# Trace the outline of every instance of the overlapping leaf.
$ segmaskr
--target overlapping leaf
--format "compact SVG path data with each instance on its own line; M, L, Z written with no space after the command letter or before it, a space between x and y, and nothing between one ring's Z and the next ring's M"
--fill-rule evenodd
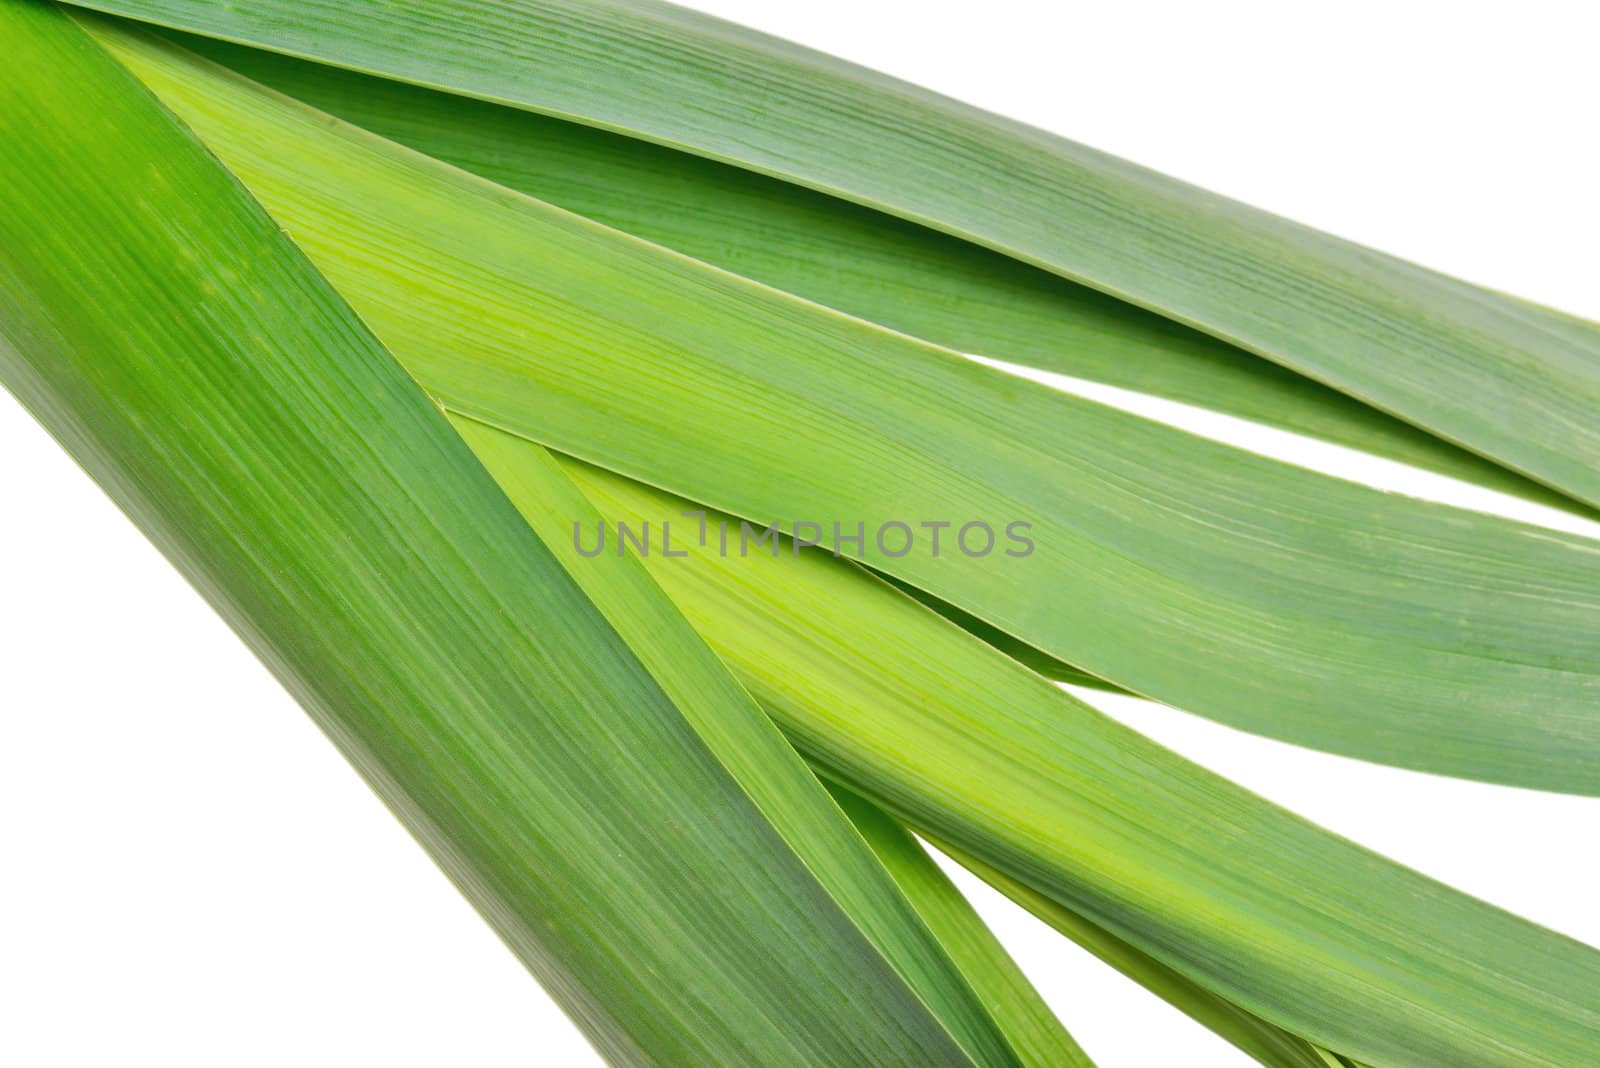
M668 667L683 656L692 664L705 656L698 641L688 640L656 599L661 591L626 552L587 549L582 532L610 524L615 539L624 525L676 568L688 566L681 540L698 525L683 514L687 504L567 460L567 468L605 510L603 515L578 489L561 487L550 475L558 461L536 444L458 415L452 421L536 530L553 545L573 575L647 657ZM969 946L973 952L961 958L983 981L974 988L995 995L990 1003L1019 1047L1042 1053L1045 1063L1074 1061L1078 1054L1048 1022L1043 1029L1031 988L1016 996L1004 992L1018 981L993 960L994 949L914 844L907 844L876 807L839 789L840 802L948 947ZM1323 1068L1323 1059L1306 1042L1242 1010L1041 894L1049 919L1064 931L1245 1049L1271 1068ZM683 575L670 570L660 577L713 640L723 637L749 607L725 596L696 597L696 585L682 586ZM766 574L760 565L745 593L758 588L776 601L819 592L805 575ZM856 582L837 606L850 613L884 598L898 599L888 586L864 572L856 572ZM768 650L775 672L808 670L786 642L772 642ZM961 858L1011 895L1019 892L1006 878L968 858ZM896 693L899 681L891 672L874 680L884 693ZM824 688L815 693L816 710L826 710L836 695ZM757 642L772 638L771 619L753 631ZM673 549L672 523L679 522L680 548ZM803 735L806 721L785 720L792 729ZM620 491L629 504L619 504L606 490ZM874 776L868 789L881 789L886 779ZM1016 1036L1039 1036L1029 1043ZM607 542L602 529L595 540Z
M777 177L943 230L1182 322L1325 383L1596 507L1600 496L1600 327L1438 275L1080 146L836 59L656 0L294 0L218 4L210 0L89 0L87 6L588 123Z
M747 277L943 346L1179 400L1346 445L1557 507L1582 510L1570 499L1313 381L1151 312L948 235L779 180L630 137L529 112L185 34L182 43L276 89L420 151L551 203Z
M856 556L1048 651L1211 714L1364 755L1493 778L1596 791L1596 547L1579 539L1389 497L1224 449L1020 382L588 223L328 120L150 39L89 23L232 166L420 381L441 398L537 538L364 327L229 178L68 23L26 0L0 3L19 60L6 88L0 212L0 365L8 381L224 610L614 1060L1069 1064L1082 1056L911 843L869 806L844 798L880 865L661 589L819 767L987 870L987 875L1271 1063L1570 1065L1600 1058L1600 955L1331 837L1115 725L857 566L775 540L730 559L689 538L690 557L588 560L563 535L582 516L665 524L698 507L581 461L553 460L541 440L757 520L920 524L928 518L1026 523L1035 555L897 554L865 535ZM689 38L630 38L642 15L715 38L736 59L753 39L650 6L527 5L512 39L551 14L583 31L536 47L661 57ZM207 11L288 34L343 18L334 8L241 4ZM1581 348L1590 326L1508 301L1529 328ZM395 27L430 5L374 8L380 52ZM740 524L701 509L702 530Z
M978 860L1138 952L1114 960L1145 982L1164 968L1244 1011L1222 1022L1214 1002L1201 1017L1257 1053L1316 1055L1294 1035L1377 1066L1569 1065L1600 1057L1600 952L1508 915L1314 827L1106 718L891 587L826 552L720 553L717 514L706 516L711 534L701 545L684 501L589 465L565 460L566 468L609 525L660 532L672 523L674 554L644 557L651 574L801 750L821 768L934 839ZM535 444L459 420L490 469L574 572L617 553L587 561L594 516L581 509L543 515L516 491L523 470L549 461ZM1168 977L1152 983L1160 993L1190 999ZM584 526L583 542L562 537L574 522ZM1269 1023L1248 1030L1250 1016Z
M691 261L481 180L318 114L165 44L127 45L129 61L249 185L413 374L449 408L757 522L839 524L829 543L1109 682L1248 729L1360 757L1488 780L1588 793L1600 791L1600 546L1581 538L1390 495L1257 457L1037 386ZM1025 524L1032 554L969 556L950 540L964 523ZM924 540L903 556L872 532L949 521L942 555Z
M951 908L950 891L910 861L900 844L865 811L847 813L873 851L869 856L859 839L843 840L839 831L848 830L837 809L821 810L818 784L810 775L777 774L799 768L797 756L637 560L609 556L596 562L574 556L565 535L572 516L591 514L594 508L544 448L458 418L456 428L496 478L537 535L560 538L555 552L605 619L725 763L746 779L768 786L763 809L782 834L810 845L807 861L908 976L919 993L985 1063L1088 1065L1088 1060L1039 999L1018 997L1020 991L1032 992L975 915ZM884 867L907 898L885 897ZM969 944L953 959L953 937ZM899 910L909 902L918 920Z

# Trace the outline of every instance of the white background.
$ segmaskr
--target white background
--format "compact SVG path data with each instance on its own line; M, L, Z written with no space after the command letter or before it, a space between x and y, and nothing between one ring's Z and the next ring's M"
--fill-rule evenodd
M589 1065L597 1062L577 1033L238 641L7 395L0 398L0 836L0 1063L19 1065L441 1065ZM1600 217L1594 107L1600 99L1600 21L1591 4L1128 2L1097 4L698 0L697 6L897 74L1281 213L1488 285L1600 319ZM1443 780L1295 750L1144 703L1088 697L1158 739L1339 831L1436 876L1589 942L1600 945L1600 802ZM958 877L1089 1052L1107 1068L1182 1062L1192 1068L1246 1064L1244 1057L989 892ZM1555 522L1551 515L1400 468L1164 404L1126 403L1215 436L1392 488Z

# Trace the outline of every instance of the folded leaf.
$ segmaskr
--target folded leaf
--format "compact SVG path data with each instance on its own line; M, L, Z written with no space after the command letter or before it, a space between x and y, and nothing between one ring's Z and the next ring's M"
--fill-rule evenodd
M448 423L246 192L124 69L56 8L26 0L0 0L0 37L7 45L0 104L0 378L128 512L272 669L603 1053L618 1064L1013 1064L1008 1050L930 1009L937 984L907 981L921 961L983 1019L955 968L825 793L748 701L703 699L685 712L535 536Z
M294 0L89 0L87 6L588 123L777 177L943 230L1177 320L1322 382L1596 507L1600 499L1600 328L1456 281L840 60L657 0Z
M598 128L185 34L180 42L256 80L377 133L496 182L755 280L948 348L1142 391L1336 442L1552 506L1588 513L1571 499L1311 380L1151 312L949 235L786 182Z
M766 526L811 523L825 544L924 590L1035 647L1113 684L1249 730L1367 759L1486 780L1600 794L1600 544L1570 535L1391 495L1268 460L1022 380L694 262L461 172L283 98L166 43L136 40L107 26L106 38L256 193L414 376L449 408Z

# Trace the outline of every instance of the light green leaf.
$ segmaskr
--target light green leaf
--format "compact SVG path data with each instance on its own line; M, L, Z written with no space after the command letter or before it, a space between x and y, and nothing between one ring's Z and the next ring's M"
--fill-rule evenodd
M1149 957L1129 970L1144 983L1163 968L1290 1033L1380 1068L1600 1064L1600 952L1475 900L1312 825L1113 722L894 589L826 552L726 555L693 537L673 540L686 559L652 553L644 562L669 596L810 760L933 840L996 870ZM565 467L611 524L676 526L689 502L570 459ZM1156 992L1194 998L1156 974ZM489 465L505 481L509 451ZM552 545L570 560L572 546Z
M614 505L603 514L562 474L556 458L538 445L461 416L451 416L452 422L536 531L646 661L665 669L657 674L693 691L721 672L703 666L710 652L684 625L678 612L659 603L664 595L639 560L621 551L594 552L589 532L621 523L644 540L641 551L659 553L669 569L691 567L682 544L698 525L681 514L689 505L619 479L614 486L596 471L569 460L567 464L598 502ZM914 841L872 804L839 786L834 796L930 926L965 969L979 995L1029 1064L1078 1064L1081 1054L975 915ZM1039 900L1050 904L1040 912L1058 927L1274 1068L1323 1068L1324 1063L1304 1041L1252 1016L1044 897L1008 884L1005 877L971 858L955 854L985 877L1037 910ZM894 594L863 572L855 595L839 602L843 610ZM714 640L724 635L739 608L701 627ZM684 603L694 611L719 610L714 599L696 598L692 585ZM772 641L768 649L779 672L790 641ZM658 577L682 597L681 576L672 571ZM631 508L605 493L608 487L635 494ZM802 596L811 591L801 575L769 577L796 581ZM766 593L782 598L791 588L779 580ZM770 639L770 626L752 632ZM674 549L673 524L678 523L678 549Z
M118 50L257 194L414 376L449 408L761 524L817 522L828 543L1108 682L1246 729L1354 756L1486 780L1586 793L1600 793L1600 544L1582 538L1391 495L1254 456L1036 385L702 265L466 174L281 98L176 48L105 29ZM916 550L900 556L894 526L948 521L941 555L916 528ZM988 523L995 546L976 559L951 542L964 523Z
M1590 504L1600 503L1600 328L1418 268L1053 136L816 52L655 0L252 0L90 0L87 6L588 123L777 177L943 230L1160 313L1300 372Z

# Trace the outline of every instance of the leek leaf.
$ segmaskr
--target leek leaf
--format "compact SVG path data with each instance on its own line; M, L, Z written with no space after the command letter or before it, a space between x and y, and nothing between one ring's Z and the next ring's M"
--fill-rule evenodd
M576 479L601 503L611 505L603 516L579 488L566 480L556 458L538 445L461 416L451 416L452 423L531 524L630 643L681 685L696 686L715 671L695 670L710 653L686 626L642 565L624 552L589 551L579 532L610 521L618 531L625 526L642 540L637 551L655 550L670 568L693 566L673 548L672 523L684 532L684 503L564 459ZM833 795L929 925L967 971L975 989L1028 1063L1043 1065L1083 1063L1081 1053L960 896L921 849L889 816L845 787L833 787ZM1048 919L1060 929L1273 1068L1325 1068L1325 1061L1309 1044L1240 1009L1044 897L1009 884L1004 876L945 846L962 861ZM875 597L896 596L876 579L860 573L856 599L845 598L840 605L872 604ZM688 604L717 611L714 600L683 594L679 575L658 576ZM732 619L700 624L715 641ZM631 509L606 493L607 488L635 493ZM768 651L781 661L786 642L772 642ZM785 583L772 584L766 591L769 596L784 596ZM810 592L803 571L797 578L802 596Z
M1205 191L1080 145L816 52L657 0L257 0L88 0L86 6L587 123L783 179L942 230L1182 322L1342 391L1595 507L1600 499L1600 328L1448 278Z
M671 499L625 481L611 488L636 491L635 508L620 506L604 492L610 483L570 459L565 462L598 502L613 505L603 517L577 487L565 481L556 458L538 445L461 416L451 416L453 424L522 513L634 647L683 677L682 664L695 665L709 654L699 639L687 636L676 611L658 603L663 595L638 561L621 552L592 551L580 533L603 523L623 524L642 540L637 551L655 551L668 561L681 561L685 501L670 512ZM1037 1002L1037 996L922 850L875 806L842 787L834 787L835 797L934 931L974 976L974 987L1031 1064L1075 1063L1082 1053ZM1323 1062L1304 1041L1244 1012L1078 916L1073 927L1060 921L1071 914L1052 902L1047 916L1057 927L1274 1068L1321 1068ZM999 875L971 858L955 855L1011 895L1017 892ZM893 596L873 578L862 573L859 597ZM671 574L660 577L682 597L681 586ZM707 635L716 636L727 619L706 627ZM677 522L681 546L674 551L672 530ZM782 657L783 643L772 643L772 654ZM786 588L780 583L768 591L782 597ZM701 604L690 592L684 604Z
M1352 447L1559 508L1589 512L1571 499L1311 380L1151 312L946 234L779 180L597 128L204 38L182 35L183 45L331 114L496 182L746 277L951 349L1088 379L1209 408Z
M588 561L569 550L570 524L599 514L548 451L522 440L454 416L452 424L497 479L535 533L553 549L587 595L695 727L737 773L772 784L764 808L775 826L791 840L808 843L811 867L903 969L921 995L968 1045L985 1053L980 1063L1089 1064L1068 1034L1042 1004L1010 1004L1009 978L997 963L954 959L947 954L946 925L929 921L944 918L938 890L905 863L892 863L893 844L859 831L864 817L832 807L797 755L637 560L608 556ZM906 895L893 894L895 909L885 908L886 869ZM787 779L769 774L774 766L790 769ZM745 716L729 717L727 708L743 708ZM975 915L959 926L982 925ZM1064 1049L1077 1060L1060 1061ZM1056 1054L1041 1058L1040 1045Z
M412 374L447 407L756 523L816 523L826 543L1110 683L1246 729L1358 757L1486 780L1582 793L1600 793L1600 545L1582 538L1376 491L1236 450L1028 382L692 261L459 171L281 97L176 47L104 25L105 38L243 179ZM921 526L945 521L942 552Z
M978 860L1152 959L1129 970L1146 983L1157 963L1279 1029L1376 1067L1600 1064L1600 952L1462 894L1315 826L1168 751L1089 707L889 586L820 550L723 556L714 541L687 540L687 559L652 554L643 561L668 595L812 762L935 842ZM677 522L688 502L569 458L563 464L611 525ZM517 454L508 451L488 465L503 483ZM571 544L552 544L571 563Z

